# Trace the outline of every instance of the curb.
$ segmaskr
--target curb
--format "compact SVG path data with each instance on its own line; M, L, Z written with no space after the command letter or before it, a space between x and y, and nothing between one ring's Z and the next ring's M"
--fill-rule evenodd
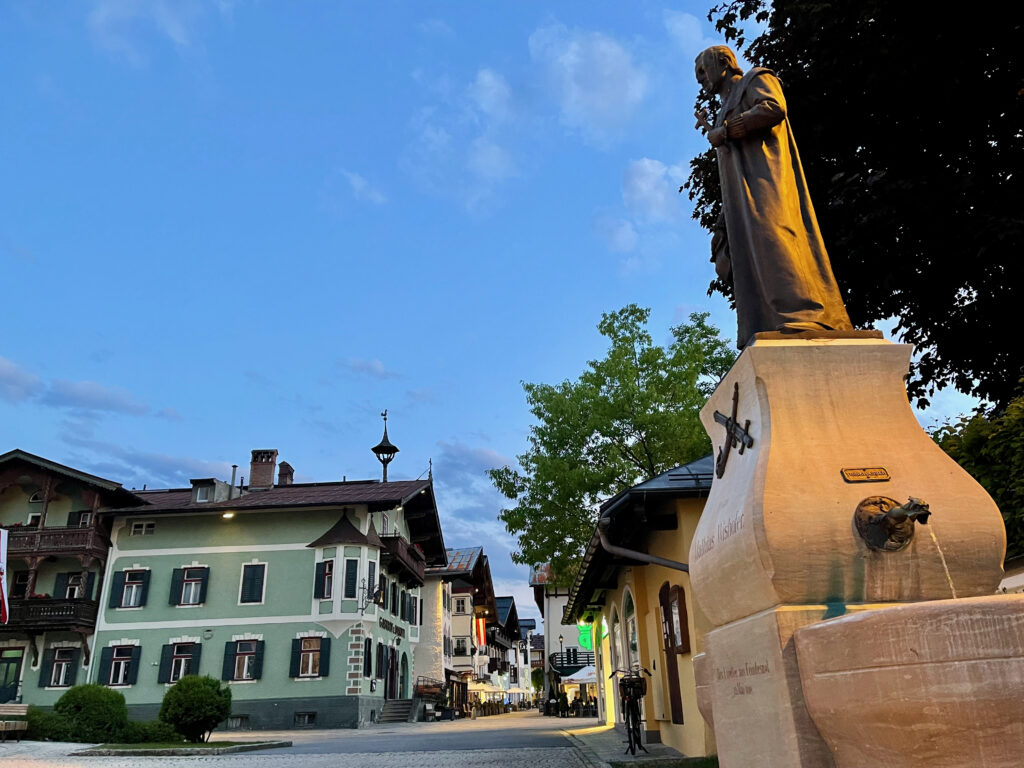
M564 730L558 731L569 740L575 750L579 753L585 764L591 768L610 768L609 764L601 759L594 750L583 741L568 731Z
M275 748L292 747L292 741L277 741L273 742L261 742L228 746L224 747L202 748L138 749L90 749L70 753L69 756L82 757L140 756L194 756L221 755Z

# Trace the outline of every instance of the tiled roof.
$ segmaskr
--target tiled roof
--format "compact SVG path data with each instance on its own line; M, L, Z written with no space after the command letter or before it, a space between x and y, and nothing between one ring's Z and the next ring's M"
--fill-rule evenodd
M349 504L400 504L429 486L429 481L418 481L317 483L276 486L266 490L253 491L233 499L215 502L192 503L192 489L175 489L160 491L137 491L136 495L147 502L147 506L118 510L118 513L168 511L187 509L234 509L309 506L331 506Z
M531 647L531 650L536 650L545 651L545 643L544 634L542 633L540 634L532 634L530 643Z
M448 565L444 567L426 569L426 574L434 576L457 574L472 574L477 561L482 554L482 546L462 549L447 549Z

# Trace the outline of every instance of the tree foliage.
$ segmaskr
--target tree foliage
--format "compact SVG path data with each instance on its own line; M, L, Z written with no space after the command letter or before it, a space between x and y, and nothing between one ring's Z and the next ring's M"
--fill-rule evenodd
M219 681L209 676L186 675L181 678L165 693L159 714L159 719L170 725L190 742L197 743L208 739L209 733L230 714L232 697L230 688L222 685Z
M610 344L605 358L591 361L577 380L556 384L522 383L535 423L530 430L528 450L517 458L520 470L508 466L488 471L495 488L516 504L498 515L518 541L511 558L522 565L550 561L554 581L571 580L577 563L592 534L599 503L623 489L711 451L710 444L698 418L699 409L736 357L718 331L707 323L707 314L691 314L689 323L672 328L672 340L667 348L656 345L646 327L650 311L632 304L603 316L598 328Z
M713 7L707 18L754 64L770 68L780 76L819 221L851 320L860 328L895 315L903 338L919 347L910 393L924 405L936 386L951 384L1003 408L1011 400L1024 363L1024 345L1006 343L998 329L1016 328L1024 263L1018 256L1024 236L1024 4L1003 4L998 12L950 14L916 2L817 0L729 0ZM709 231L720 208L719 180L712 151L693 159L687 187L695 206L694 215ZM742 25L752 19L760 22L760 34L745 40ZM714 282L710 289L728 294L724 286Z
M538 667L531 670L531 681L532 687L535 692L542 692L543 690L544 681L545 677L543 668Z
M116 742L121 739L127 727L128 719L125 697L120 692L99 684L84 684L71 687L58 699L54 706L54 713L63 718L71 740L89 743Z
M1007 529L1007 558L1024 555L1024 395L1013 400L1000 414L979 415L961 419L958 423L942 427L932 435L937 443L987 490L1000 509Z

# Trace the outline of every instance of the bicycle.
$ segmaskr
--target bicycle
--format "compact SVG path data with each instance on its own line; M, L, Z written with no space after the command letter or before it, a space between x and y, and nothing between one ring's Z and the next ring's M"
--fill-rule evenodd
M649 678L652 673L636 664L634 670L626 670L616 669L609 675L610 679L621 672L622 676L618 682L622 710L627 738L627 752L635 756L637 747L645 752L649 752L643 745L641 739L641 724L640 701L647 691L647 680L639 674L642 670Z

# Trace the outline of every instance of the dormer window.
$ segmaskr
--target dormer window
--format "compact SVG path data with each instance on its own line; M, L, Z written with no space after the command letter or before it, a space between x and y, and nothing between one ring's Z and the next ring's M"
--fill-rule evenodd
M212 494L212 488L209 486L199 486L196 490L196 502L201 503L210 501Z

